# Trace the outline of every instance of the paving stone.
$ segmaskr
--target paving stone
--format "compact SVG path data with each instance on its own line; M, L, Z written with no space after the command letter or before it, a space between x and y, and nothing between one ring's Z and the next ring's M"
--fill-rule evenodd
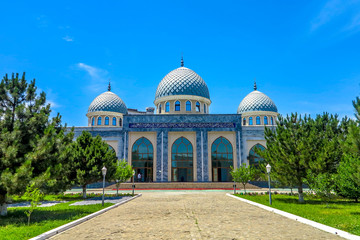
M51 239L74 239L78 240L83 239L340 239L340 237L267 211L229 197L222 192L155 192L143 193L143 196L94 218L56 236Z

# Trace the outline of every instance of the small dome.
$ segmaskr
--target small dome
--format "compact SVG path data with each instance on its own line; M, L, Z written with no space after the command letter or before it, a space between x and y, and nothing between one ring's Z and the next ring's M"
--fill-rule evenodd
M238 114L246 112L259 111L264 111L277 112L277 108L273 101L266 95L263 93L259 91L255 90L247 95L241 102L239 105L237 112Z
M181 67L172 71L165 76L159 84L155 96L155 100L162 97L166 96L175 95L192 95L199 96L210 99L208 87L202 78L196 73L192 70L185 67Z
M119 96L109 91L108 91L101 94L94 99L90 105L88 109L88 112L106 111L115 112L126 114L127 114L127 108L125 104Z

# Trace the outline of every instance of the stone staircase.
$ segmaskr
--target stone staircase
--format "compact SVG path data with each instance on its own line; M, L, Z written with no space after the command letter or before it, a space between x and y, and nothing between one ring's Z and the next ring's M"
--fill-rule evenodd
M192 189L196 190L197 189L233 189L233 182L174 182L152 183L145 183L135 182L135 189L187 189L191 190ZM132 187L132 183L121 183L119 189L131 189ZM259 187L251 184L247 184L245 189L260 189ZM114 184L106 187L106 189L110 190L111 189L116 189L116 185ZM237 189L242 189L244 185L237 183L236 186Z

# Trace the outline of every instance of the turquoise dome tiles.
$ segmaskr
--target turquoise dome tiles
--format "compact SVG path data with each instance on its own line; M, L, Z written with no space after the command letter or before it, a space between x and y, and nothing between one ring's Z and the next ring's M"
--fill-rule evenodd
M162 97L174 95L192 95L199 96L210 99L208 87L202 78L196 73L192 70L185 67L181 67L172 71L165 76L159 84L156 93L155 100Z
M266 95L263 93L259 91L255 90L247 95L241 102L239 105L237 112L238 114L246 112L257 111L264 111L277 112L277 108L273 101Z
M90 105L88 109L88 112L106 111L115 112L126 114L127 114L127 108L125 104L120 97L113 93L109 91L108 91L101 94L94 99Z

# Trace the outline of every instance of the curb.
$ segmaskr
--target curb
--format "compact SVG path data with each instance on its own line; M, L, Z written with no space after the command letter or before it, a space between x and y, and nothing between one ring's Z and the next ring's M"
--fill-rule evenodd
M329 226L310 220L290 213L280 210L261 204L245 199L235 196L231 194L227 193L226 195L228 196L247 203L261 208L266 210L283 216L296 221L303 223L332 234L337 235L343 238L351 240L360 240L360 236L354 235L349 233Z
M47 239L57 234L76 226L99 215L104 213L110 210L128 202L132 200L141 196L143 195L141 193L131 198L124 201L108 207L91 214L84 217L71 222L51 230L30 239L31 240L42 240Z

